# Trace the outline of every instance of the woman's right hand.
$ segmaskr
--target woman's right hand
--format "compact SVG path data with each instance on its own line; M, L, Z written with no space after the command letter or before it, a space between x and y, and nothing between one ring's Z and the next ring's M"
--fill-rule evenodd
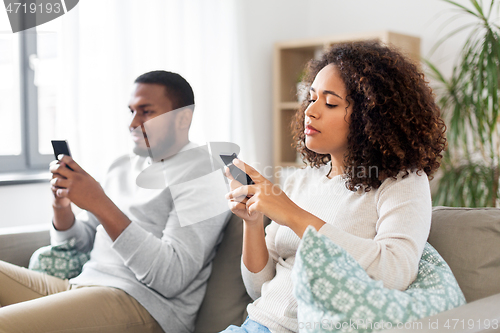
M231 211L236 215L244 220L248 225L252 225L262 221L263 219L263 214L257 211L250 213L248 212L246 204L250 197L244 196L228 199L229 200L228 204ZM225 166L225 173L229 180L230 189L231 191L244 185L234 179L230 172L229 168Z

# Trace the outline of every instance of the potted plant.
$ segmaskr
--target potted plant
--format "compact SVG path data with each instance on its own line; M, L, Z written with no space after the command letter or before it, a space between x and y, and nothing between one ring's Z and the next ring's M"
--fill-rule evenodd
M434 205L477 207L499 206L499 175L500 137L499 117L500 97L500 28L492 19L494 13L498 13L498 0L492 0L489 4L483 5L482 1L470 0L471 9L450 0L443 0L452 5L453 9L472 19L472 21L462 25L445 36L436 44L435 48L439 47L443 41L459 32L467 29L471 31L466 40L450 79L445 79L441 72L430 62L426 61L432 75L437 81L437 100L448 128L447 133L449 147L442 161L441 177L434 198Z

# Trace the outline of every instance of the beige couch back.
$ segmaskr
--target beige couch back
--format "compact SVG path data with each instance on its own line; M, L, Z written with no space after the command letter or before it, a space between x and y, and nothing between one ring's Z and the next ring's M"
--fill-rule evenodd
M246 306L252 301L247 293L242 280L240 267L242 250L243 228L243 220L234 214L228 223L225 230L223 239L219 246L215 257L213 261L212 272L208 282L207 291L205 297L198 313L195 328L195 333L208 333L219 332L231 325L241 325L246 317Z
M433 211L431 229L428 241L442 256L451 268L468 302L483 298L500 292L500 208L465 208L435 207Z

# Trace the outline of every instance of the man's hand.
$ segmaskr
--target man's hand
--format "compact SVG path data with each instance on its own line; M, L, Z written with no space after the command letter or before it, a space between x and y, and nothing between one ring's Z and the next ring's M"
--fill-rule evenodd
M50 170L53 174L51 182L53 192L55 196L54 207L68 207L71 201L81 208L92 212L96 209L106 196L102 188L97 181L81 168L70 156L62 155L57 163L51 163ZM65 166L71 167L71 170Z
M54 204L54 226L59 230L66 230L72 226L74 222L74 216L69 206L70 201L74 203L79 207L94 214L101 223L112 240L115 241L131 222L125 214L111 201L97 181L86 172L68 155L59 156L59 163L51 163L50 170L53 174L53 179L51 180L52 190L56 197ZM56 208L56 203L62 207ZM68 165L71 169L67 168Z
M51 190L52 190L54 198L53 205L54 209L64 209L70 207L71 201L69 198L63 197L59 197L56 193L58 189L61 189L61 187L55 186L53 184L55 178L58 178L67 179L59 173L57 172L58 168L60 162L57 160L55 160L50 163L50 165L49 169L52 173Z

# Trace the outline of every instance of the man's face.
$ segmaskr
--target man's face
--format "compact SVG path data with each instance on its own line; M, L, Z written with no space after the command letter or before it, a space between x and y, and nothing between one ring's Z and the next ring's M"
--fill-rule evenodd
M176 141L175 112L169 112L173 110L173 105L170 99L166 95L166 89L163 85L139 83L134 86L129 106L132 116L129 127L135 146L133 151L138 155L143 156L150 156L151 152L154 157L165 157L160 154L166 154Z

